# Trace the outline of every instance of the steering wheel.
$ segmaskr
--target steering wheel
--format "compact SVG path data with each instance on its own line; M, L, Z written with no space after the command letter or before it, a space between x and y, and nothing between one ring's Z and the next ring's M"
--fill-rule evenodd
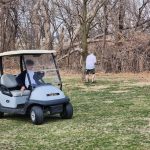
M45 73L43 72L37 71L39 72L34 72L33 78L36 82L38 84L44 83L43 79L42 78L44 77Z

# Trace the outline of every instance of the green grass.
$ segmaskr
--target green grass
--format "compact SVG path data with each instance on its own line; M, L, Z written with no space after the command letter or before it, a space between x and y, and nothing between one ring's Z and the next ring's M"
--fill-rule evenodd
M73 119L69 120L63 120L58 117L52 117L46 116L44 124L39 126L32 125L31 120L27 117L16 115L7 115L2 119L0 121L0 150L62 150L131 150L150 150L150 86L143 86L136 84L138 82L134 80L122 80L124 79L114 80L113 78L101 77L97 78L97 83L93 84L85 84L81 82L79 77L73 78L63 79L65 94L71 98L71 102L74 108L74 115Z

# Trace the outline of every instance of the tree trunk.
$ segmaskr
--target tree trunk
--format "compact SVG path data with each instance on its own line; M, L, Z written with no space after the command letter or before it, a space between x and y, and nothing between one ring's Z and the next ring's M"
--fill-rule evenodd
M105 49L106 45L106 35L108 31L108 24L107 19L108 21L107 8L107 3L105 3L104 6L103 10L104 12L104 31L103 44L103 49ZM103 55L103 52L102 53Z
M82 80L86 79L85 78L85 66L87 54L88 52L87 53L88 47L87 39L88 37L88 32L89 32L87 28L88 24L87 19L87 0L84 0L83 7L83 13L82 11L83 15L83 21L81 23L81 39L82 53L81 52L82 56Z
M122 44L122 40L121 42L122 36L122 32L124 28L124 21L125 11L124 4L124 0L119 0L119 7L118 5L119 9L118 12L119 10L118 15L119 15L118 18L118 27L117 31L116 42L118 45Z

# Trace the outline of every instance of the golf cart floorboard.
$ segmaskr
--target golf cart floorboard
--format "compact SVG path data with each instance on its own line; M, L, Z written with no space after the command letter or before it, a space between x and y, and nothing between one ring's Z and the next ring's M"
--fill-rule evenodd
M1 112L8 113L22 114L26 114L24 113L26 112L24 108L10 108L6 107L8 108L4 107L1 106L0 109Z

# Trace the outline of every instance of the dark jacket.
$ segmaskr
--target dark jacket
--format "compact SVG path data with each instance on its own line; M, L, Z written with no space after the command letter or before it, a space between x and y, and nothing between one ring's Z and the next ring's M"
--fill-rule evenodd
M17 82L20 87L25 86L26 88L25 84L25 80L27 71L25 70L17 76L16 79Z

